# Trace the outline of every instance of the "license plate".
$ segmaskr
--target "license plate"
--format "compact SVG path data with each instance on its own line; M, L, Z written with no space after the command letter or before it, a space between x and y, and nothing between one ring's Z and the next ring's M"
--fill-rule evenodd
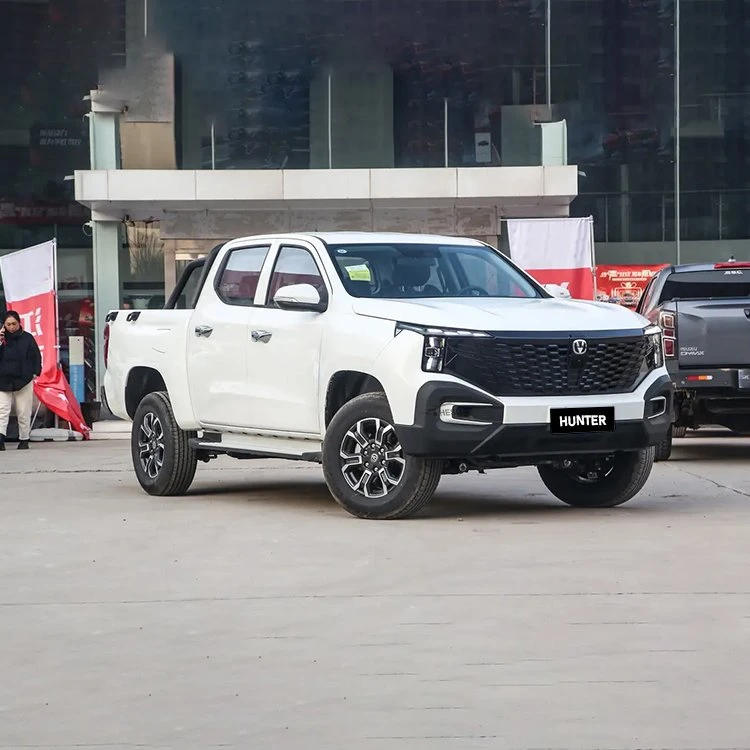
M550 428L552 433L608 432L614 430L615 422L615 407L599 407L595 408L550 409Z
M750 369L740 369L738 372L738 385L739 389L750 389Z

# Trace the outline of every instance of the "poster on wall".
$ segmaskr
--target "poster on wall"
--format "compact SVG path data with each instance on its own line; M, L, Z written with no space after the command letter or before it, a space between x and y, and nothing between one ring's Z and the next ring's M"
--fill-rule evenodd
M574 299L594 300L594 259L592 217L581 218L515 219L507 221L510 254L512 260L542 284L555 284L566 288Z
M633 309L637 306L646 287L653 275L669 264L661 264L657 265L599 265L596 270L597 288L597 300L602 301L611 301Z

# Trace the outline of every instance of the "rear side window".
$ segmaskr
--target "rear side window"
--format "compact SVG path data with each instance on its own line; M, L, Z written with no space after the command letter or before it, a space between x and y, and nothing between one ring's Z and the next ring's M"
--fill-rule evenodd
M669 276L659 297L660 303L674 299L685 299L734 298L750 296L750 270L737 269L729 271L719 270L674 273Z
M249 306L253 305L261 271L270 246L262 246L260 247L239 248L230 252L217 279L215 288L220 299L229 304Z
M204 263L196 263L189 266L180 281L180 285L179 293L174 302L173 309L194 309L196 302L201 279L204 269Z

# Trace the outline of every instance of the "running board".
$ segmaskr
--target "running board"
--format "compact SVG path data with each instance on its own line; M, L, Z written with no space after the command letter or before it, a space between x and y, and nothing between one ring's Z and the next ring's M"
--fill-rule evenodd
M322 463L322 452L318 450L309 450L314 447L320 447L320 441L285 438L250 437L207 432L200 438L194 438L189 441L190 447L199 453L199 459L206 461L221 454L240 459L279 459L303 461Z

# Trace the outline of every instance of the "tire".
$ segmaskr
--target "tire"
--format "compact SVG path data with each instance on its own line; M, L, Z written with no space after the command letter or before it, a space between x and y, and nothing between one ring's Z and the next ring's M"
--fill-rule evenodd
M622 504L633 498L642 488L649 477L654 460L654 448L650 447L635 452L619 453L611 457L585 458L568 468L557 468L545 465L539 466L538 471L543 482L552 494L570 506L585 508L611 508ZM594 460L604 464L600 477L592 480L581 476L581 465L591 468Z
M193 481L197 466L197 457L195 451L189 446L189 440L197 434L184 431L177 425L167 392L155 392L146 396L139 405L134 416L131 438L131 453L136 476L140 485L148 494L156 496L178 496L186 493ZM147 455L141 455L147 443L150 450ZM159 435L163 439L158 442Z
M684 426L674 426L672 429L672 434L674 438L684 438L686 435L688 427Z
M664 440L655 447L655 453L654 462L667 461L671 456L674 435L677 428L670 426L668 433Z
M385 394L379 392L360 395L346 403L335 415L328 426L323 443L322 461L326 484L337 503L353 516L366 519L388 520L407 518L423 508L435 492L442 474L442 461L403 455L393 424L393 418ZM345 455L351 459L348 469L344 464ZM367 463L373 455L377 458L373 465Z

